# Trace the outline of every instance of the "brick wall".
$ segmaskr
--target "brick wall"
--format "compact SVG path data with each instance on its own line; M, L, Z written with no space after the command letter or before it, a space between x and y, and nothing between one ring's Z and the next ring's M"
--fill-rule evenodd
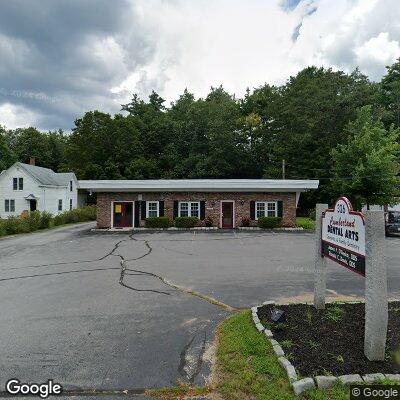
M205 217L211 217L214 226L220 226L220 218L221 200L235 200L234 206L235 227L240 226L242 218L250 218L250 201L283 201L283 226L290 227L295 226L296 208L296 197L295 193L241 193L235 192L219 193L209 193L189 192L191 193L178 192L170 193L165 192L161 193L142 193L142 201L151 200L164 201L165 212L164 213L172 222L173 216L173 205L175 200L182 201L200 201L205 200ZM106 228L111 226L111 201L134 201L139 199L137 193L110 192L97 194L97 224L99 228ZM145 220L140 220L142 226Z

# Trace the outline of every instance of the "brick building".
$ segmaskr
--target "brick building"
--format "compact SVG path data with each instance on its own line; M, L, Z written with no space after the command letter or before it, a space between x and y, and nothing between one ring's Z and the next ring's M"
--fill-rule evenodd
M191 216L200 218L200 225L204 225L206 221L219 228L235 228L242 225L243 219L249 219L253 225L257 224L258 218L262 216L273 216L282 217L282 225L288 227L294 226L298 201L301 193L308 190L318 188L318 180L310 180L227 179L196 179L192 180L107 180L79 181L79 190L97 194L97 224L99 228L127 228L144 226L145 219L149 217L168 216L172 223L175 217L186 216Z

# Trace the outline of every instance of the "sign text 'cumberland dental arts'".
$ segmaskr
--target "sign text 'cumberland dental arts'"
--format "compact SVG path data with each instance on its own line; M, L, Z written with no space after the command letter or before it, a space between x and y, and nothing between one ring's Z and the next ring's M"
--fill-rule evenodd
M326 210L322 218L322 255L327 257L353 271L365 276L365 223L363 214L359 212L353 211L350 201L346 197L341 197L336 202L333 209Z

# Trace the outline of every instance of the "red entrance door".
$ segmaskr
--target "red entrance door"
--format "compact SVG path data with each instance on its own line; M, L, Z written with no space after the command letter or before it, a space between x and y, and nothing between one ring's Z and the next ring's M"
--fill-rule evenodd
M222 228L229 229L229 228L233 228L233 202L222 202L221 208L222 214Z
M113 227L133 227L133 202L115 202L113 208Z

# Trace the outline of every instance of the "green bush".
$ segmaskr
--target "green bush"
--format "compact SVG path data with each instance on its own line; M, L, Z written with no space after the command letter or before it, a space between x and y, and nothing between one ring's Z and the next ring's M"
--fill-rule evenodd
M40 211L34 211L27 215L28 216L22 218L28 226L29 232L35 231L39 229L40 229L41 219L41 215Z
M86 206L61 213L55 216L53 220L54 225L57 226L65 224L72 223L82 222L94 220L96 219L96 206L90 205L91 206Z
M145 221L145 227L148 228L168 228L170 224L169 222L169 218L165 216L161 216L163 217L154 217L146 218Z
M176 218L175 219L175 227L180 228L192 228L199 224L199 219L196 217L178 217Z
M5 227L4 221L1 218L0 220L0 237L3 236L5 236L7 233Z
M0 220L0 236L31 232L40 229L44 229L53 226L57 226L69 223L82 222L94 220L96 219L96 206L86 206L84 207L68 211L67 211L53 217L50 213L46 212L35 211L24 217L20 217L12 216L6 219Z
M296 220L296 226L305 229L310 230L314 230L315 228L315 221L311 220L310 218L304 217L297 217Z
M13 216L11 216L4 220L4 227L7 235L11 235L21 233L25 233L30 232L29 222L28 222L26 218L22 218Z
M313 221L317 220L316 219L316 212L315 208L314 208L310 210L309 213L309 219L311 219Z
M280 227L282 222L282 218L280 217L260 217L258 220L258 226L263 229L272 229Z
M45 211L43 211L40 216L40 224L39 229L45 229L51 227L51 223L53 218L52 214Z

